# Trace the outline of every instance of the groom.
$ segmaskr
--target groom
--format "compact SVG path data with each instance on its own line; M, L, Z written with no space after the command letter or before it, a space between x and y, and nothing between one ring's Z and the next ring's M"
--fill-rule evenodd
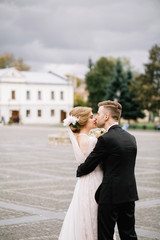
M98 141L94 149L83 164L80 165L77 170L77 177L80 177L93 171L98 164L102 163L103 170L104 174L102 183L98 189L95 196L98 206L98 240L113 240L114 230L115 224L117 223L119 234L121 240L136 240L137 236L135 230L135 218L134 214L135 210L135 202L138 198L138 197L134 172L137 150L135 137L123 130L121 128L118 124L121 115L122 107L118 102L110 101L105 101L98 104L99 108L97 117L96 119L97 127L106 129L108 131L104 135L98 138Z

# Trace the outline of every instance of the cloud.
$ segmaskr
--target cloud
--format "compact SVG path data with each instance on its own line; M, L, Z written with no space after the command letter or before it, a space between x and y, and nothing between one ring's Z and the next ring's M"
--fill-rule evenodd
M68 66L76 64L79 66L83 65L87 67L88 58L92 58L95 61L102 56L127 56L138 69L142 70L148 51L154 44L159 43L160 35L159 29L160 27L160 16L159 12L160 4L159 0L143 0L139 1L125 0L120 1L116 0L111 1L107 0L92 0L92 2L88 0L34 0L29 0L25 1L19 0L0 0L0 54L7 52L13 53L17 57L21 57L26 61L32 63L32 69L38 69L38 64L45 69L45 65L52 65Z

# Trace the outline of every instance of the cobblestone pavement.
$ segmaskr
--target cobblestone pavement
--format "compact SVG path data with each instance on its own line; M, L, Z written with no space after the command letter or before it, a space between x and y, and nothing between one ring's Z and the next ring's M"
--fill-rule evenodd
M59 129L48 127L20 126L4 126L0 128L0 240L57 240L61 227L65 213L69 205L73 192L76 181L75 173L76 171L76 165L71 145L67 146L57 146L52 144L48 144L48 134L56 133ZM160 239L160 170L160 132L138 131L132 131L132 134L136 136L138 144L138 154L136 168L136 175L140 199L136 204L136 229L140 240Z

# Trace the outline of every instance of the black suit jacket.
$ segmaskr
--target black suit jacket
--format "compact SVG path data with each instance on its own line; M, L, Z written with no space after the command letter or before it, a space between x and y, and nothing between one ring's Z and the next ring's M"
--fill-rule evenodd
M109 131L99 138L97 143L94 149L87 158L85 162L78 167L77 172L77 177L85 175L93 171L96 167L96 166L102 162L103 171L104 173L102 183L98 189L96 193L96 199L97 203L102 204L106 204L108 203L115 204L133 201L138 200L138 196L135 177L134 172L137 150L136 140L134 136L125 131L118 125L113 125L109 130Z

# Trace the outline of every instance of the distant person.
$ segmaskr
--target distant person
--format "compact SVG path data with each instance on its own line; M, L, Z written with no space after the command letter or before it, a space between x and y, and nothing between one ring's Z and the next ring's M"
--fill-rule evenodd
M127 131L128 127L129 129L129 124L128 123L124 123L122 127L123 130Z
M135 202L138 198L135 176L134 171L137 151L136 138L126 131L122 130L118 123L121 115L122 107L118 102L110 101L105 101L98 104L99 108L96 120L97 127L101 128L105 128L107 132L102 136L99 137L96 146L84 162L78 167L77 176L82 178L93 171L102 161L103 173L103 180L95 195L98 206L98 240L113 240L115 224L117 223L119 234L121 240L137 240L137 236L135 230ZM85 195L84 200L85 202Z
M1 118L1 122L5 125L5 119L3 115Z
M19 117L18 115L16 121L17 119L17 123L19 123L20 120Z
M93 172L83 177L78 179L75 188L71 203L68 210L64 220L62 228L60 233L59 240L97 240L97 214L98 206L94 198L96 190L102 181L102 171L101 167L97 164L97 166ZM72 144L76 160L79 164L83 163L86 158L93 149L97 141L97 137L89 135L90 130L96 128L96 122L93 115L91 108L85 107L76 107L71 110L69 114L70 116L64 120L64 125L68 126L69 134Z

